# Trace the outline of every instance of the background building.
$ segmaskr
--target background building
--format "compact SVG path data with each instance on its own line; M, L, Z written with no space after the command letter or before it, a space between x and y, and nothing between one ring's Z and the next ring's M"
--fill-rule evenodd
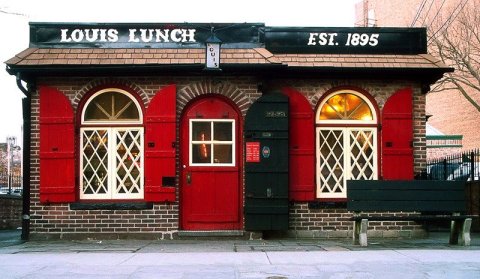
M438 84L431 87L432 91L427 94L426 111L430 116L428 123L446 135L463 135L462 150L468 150L480 147L480 134L477 129L480 110L479 50L480 46L478 25L480 25L480 5L478 1L462 0L393 0L389 1L375 0L366 0L356 3L356 26L376 26L380 27L391 26L428 27L428 44L429 52L436 54L449 66L455 67L455 73L446 75L456 80L457 84L448 79L444 79ZM439 53L439 48L443 44L442 54ZM465 57L465 62L460 58Z

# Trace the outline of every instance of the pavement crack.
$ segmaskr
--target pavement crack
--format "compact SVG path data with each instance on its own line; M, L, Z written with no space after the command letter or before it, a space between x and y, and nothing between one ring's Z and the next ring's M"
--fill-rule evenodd
M422 261L408 256L406 254L402 253L398 250L391 250L394 252L404 257L408 258L408 259L413 261L417 263L422 263Z
M269 263L269 265L272 265L272 263L267 252L263 251L265 254Z
M122 266L123 264L130 260L135 256L137 255L134 253L132 253L130 257L128 257L122 261L117 264L118 265Z

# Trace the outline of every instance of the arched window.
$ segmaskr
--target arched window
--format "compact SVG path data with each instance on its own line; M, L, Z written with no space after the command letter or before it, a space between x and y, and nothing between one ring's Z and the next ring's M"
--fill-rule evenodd
M339 93L334 93L327 97L321 105L317 121L321 121L325 123L375 123L376 121L374 112L368 99L352 91L346 90Z
M316 115L317 183L317 198L336 199L346 198L346 180L364 180L377 179L378 175L377 156L377 118L375 108L368 98L359 92L348 90L341 90L332 93L325 97L319 106Z
M143 117L142 110L137 100L129 93L123 90L115 88L110 88L96 92L86 102L82 110L80 134L80 199L140 199L144 198L143 173L144 166L143 145Z

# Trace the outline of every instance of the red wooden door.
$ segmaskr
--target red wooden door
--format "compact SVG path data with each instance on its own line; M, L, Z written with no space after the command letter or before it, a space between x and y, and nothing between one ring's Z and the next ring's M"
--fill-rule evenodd
M181 227L185 230L228 230L241 229L241 200L240 179L241 167L239 158L241 153L239 113L228 103L219 97L210 96L196 101L185 109L181 123L181 205Z
M412 113L413 109L412 102L412 89L404 89L397 92L388 99L384 106L382 114L382 159L383 179L388 180L404 179L409 180L413 179L414 175L413 171L414 167L413 154L413 126Z

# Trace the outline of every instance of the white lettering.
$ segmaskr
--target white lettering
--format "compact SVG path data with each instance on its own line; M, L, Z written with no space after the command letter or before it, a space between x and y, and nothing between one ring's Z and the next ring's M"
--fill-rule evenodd
M109 29L107 33L108 33L108 41L111 42L117 42L118 40L118 30L114 29Z
M328 45L335 45L335 37L339 34L335 33L330 33L329 36L329 41Z
M76 42L80 42L82 41L84 37L84 33L80 29L76 29L72 31L71 36L72 40Z
M71 40L68 36L67 38L67 31L68 33L69 29L61 29L61 38L60 42L71 42Z
M194 39L195 31L197 30L193 29L182 29L183 33L183 42L189 41L190 42L195 42L195 37ZM187 38L188 36L188 40Z
M378 42L379 34L372 34L370 38L369 43L370 46L374 46L378 45Z
M116 42L118 39L118 31L115 29L75 29L71 31L71 33L69 29L61 29L61 38L60 42L82 42L86 41L91 43L99 41L103 42L107 42L107 38L111 42Z
M92 42L96 41L98 38L99 29L86 29L85 32L85 37L87 41Z
M101 42L105 42L107 41L106 36L107 30L105 29L100 29L100 40Z
M318 36L318 33L310 33L309 42L308 40L308 45L316 45L315 37Z
M170 30L168 29L163 29L163 33L161 29L155 29L156 37L156 42L169 42L169 34Z
M138 40L140 39L136 38L136 34L135 34L137 30L138 29L129 29L129 42L134 42L138 43L140 41Z
M327 44L327 33L320 33L319 36L319 40L318 44L323 46Z
M379 36L381 36L377 33L369 35L370 34L361 33L363 34L355 33L348 33L347 38L347 42L346 40L345 46L367 46L367 44L370 46L377 46L379 42Z
M134 43L138 43L142 42L146 43L161 42L173 42L177 43L182 42L196 42L195 35L197 29L176 29L172 30L168 29L128 29L128 42ZM79 43L84 42L88 42L93 43L98 42L117 42L120 38L120 32L116 29L95 29L60 29L60 42L64 43L75 42Z
M181 35L182 31L181 29L175 29L171 31L170 36L172 41L175 42L181 42L182 40L182 38L178 36Z
M153 38L153 29L140 29L141 33L141 38L142 42L151 42ZM148 31L148 35L147 37L147 33Z

